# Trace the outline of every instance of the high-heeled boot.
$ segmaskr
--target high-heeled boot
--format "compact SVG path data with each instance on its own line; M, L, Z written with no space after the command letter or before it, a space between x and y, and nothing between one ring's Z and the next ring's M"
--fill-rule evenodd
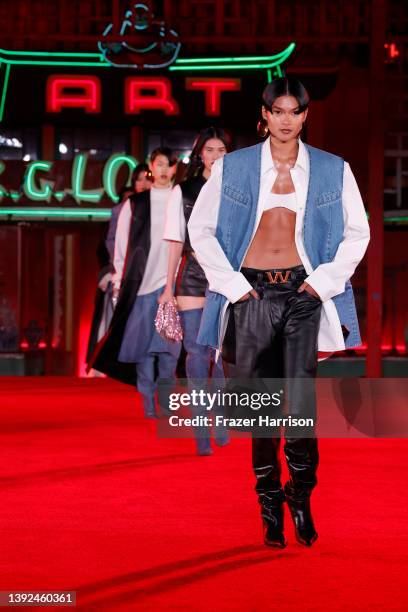
M318 536L314 523L311 511L310 501L311 493L317 482L316 473L319 459L317 445L317 440L314 438L295 438L290 439L286 439L284 450L288 465L290 476L290 480L285 485L284 490L285 496L295 527L296 538L299 543L306 546L310 546L317 540Z
M262 509L261 514L263 521L263 527L264 543L268 546L280 548L283 548L288 544L284 535L284 495L282 490L272 497L270 494L262 496Z
M294 523L296 538L299 543L305 546L311 546L317 540L318 536L317 532L315 528L310 505L310 495L299 496L289 482L286 484L284 488L286 500Z
M261 507L261 513L263 524L264 541L266 545L281 548L286 547L286 540L284 536L284 513L283 509L284 495L280 479L281 473L281 467L279 455L280 438L277 437L273 438L252 438L252 459L254 472L257 480L255 488Z

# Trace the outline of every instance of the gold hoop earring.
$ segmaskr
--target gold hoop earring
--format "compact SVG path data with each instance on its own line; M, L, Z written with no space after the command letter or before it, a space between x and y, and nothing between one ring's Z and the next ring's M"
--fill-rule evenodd
M258 134L261 138L265 138L268 134L269 133L269 129L267 123L267 121L263 118L261 119L260 119L257 125L257 130Z

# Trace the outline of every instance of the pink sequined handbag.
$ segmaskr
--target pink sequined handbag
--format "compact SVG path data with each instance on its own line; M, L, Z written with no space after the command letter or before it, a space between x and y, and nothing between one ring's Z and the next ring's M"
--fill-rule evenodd
M162 338L172 341L182 341L183 335L180 318L174 300L159 305L155 320L155 328Z

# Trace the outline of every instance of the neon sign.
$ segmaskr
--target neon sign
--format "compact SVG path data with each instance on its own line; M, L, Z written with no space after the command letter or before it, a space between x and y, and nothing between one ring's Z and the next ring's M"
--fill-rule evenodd
M400 51L395 43L386 43L384 44L384 48L386 51L386 63L390 63L397 59L400 55Z
M125 111L128 115L133 113L138 114L143 110L161 110L167 115L179 115L179 106L172 96L172 89L171 82L166 77L128 77L125 82Z
M3 119L6 108L7 93L10 80L11 69L20 66L27 67L45 66L63 68L68 67L81 68L86 67L110 69L114 66L107 58L105 53L67 52L15 51L0 48L0 123ZM283 76L282 64L288 59L295 49L295 43L291 42L284 50L274 55L260 56L227 57L209 58L176 58L172 65L167 68L169 72L177 71L200 72L214 73L221 70L225 73L232 71L260 71L264 73L269 83L273 78ZM82 95L88 94L90 109L97 98L97 90L92 89L92 85L88 81L87 90L83 90ZM212 101L207 103L208 114L212 115L217 105L214 93L211 93ZM153 68L153 65L146 65L145 68ZM71 75L73 79L80 75ZM206 94L206 99L209 99L210 94ZM98 81L94 80L95 88ZM164 99L170 99L169 94ZM92 80L98 78L93 76ZM66 94L70 93L68 88Z
M101 93L100 78L93 76L82 76L78 77L71 75L51 75L47 81L46 106L48 112L60 112L64 108L82 108L88 113L99 113L101 109Z
M146 39L143 47L135 47L124 41L108 43L102 40L98 43L98 47L105 61L109 62L112 66L122 68L154 69L165 68L174 62L177 57L181 47L177 33L172 29L167 29L163 21L154 19L154 15L145 3L136 3L131 10L126 11L119 32L120 37L128 36L134 34ZM105 28L102 37L113 35L113 22Z
M29 201L49 203L53 197L60 202L69 195L80 205L83 203L98 204L102 198L105 192L114 203L118 201L116 186L118 174L123 166L127 166L128 170L127 186L129 183L131 174L139 162L134 157L120 153L113 154L105 163L102 178L102 186L95 189L84 189L84 185L88 158L88 154L80 153L73 159L71 175L71 186L61 191L54 191L55 183L47 175L53 170L53 162L44 160L34 161L28 164L23 179L21 192L9 191L0 184L0 203L5 197L17 201L24 194ZM6 169L5 162L0 162L0 176Z
M203 78L199 79L195 78L186 78L186 87L188 90L205 91L205 100L206 114L210 116L220 115L221 109L221 93L228 91L240 91L241 87L241 79L217 79Z
M39 189L36 183L36 173L41 171L48 172L52 169L52 162L42 161L31 162L27 168L23 183L23 191L27 198L33 201L44 201L49 202L52 194L51 185L42 183Z
M81 108L87 113L100 113L101 99L101 84L99 78L95 76L86 76L70 77L66 75L52 75L47 79L46 90L46 107L48 112L59 113L66 108ZM128 77L125 81L124 110L126 114L139 114L145 110L153 110L160 111L167 115L180 115L179 103L173 98L171 81L165 77L147 77ZM203 91L205 102L205 111L208 116L221 115L221 94L227 92L238 92L241 88L241 79L233 78L197 78L185 78L186 90Z

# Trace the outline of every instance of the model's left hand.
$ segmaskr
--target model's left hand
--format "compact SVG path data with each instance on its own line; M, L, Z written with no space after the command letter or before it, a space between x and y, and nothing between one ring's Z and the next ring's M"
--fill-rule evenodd
M105 274L100 281L99 280L98 287L104 292L106 292L109 282L112 280L112 274L113 273L109 272Z
M308 284L309 283L303 282L301 286L299 287L297 291L299 292L306 291L315 297L319 299L321 299L320 298L319 294Z

